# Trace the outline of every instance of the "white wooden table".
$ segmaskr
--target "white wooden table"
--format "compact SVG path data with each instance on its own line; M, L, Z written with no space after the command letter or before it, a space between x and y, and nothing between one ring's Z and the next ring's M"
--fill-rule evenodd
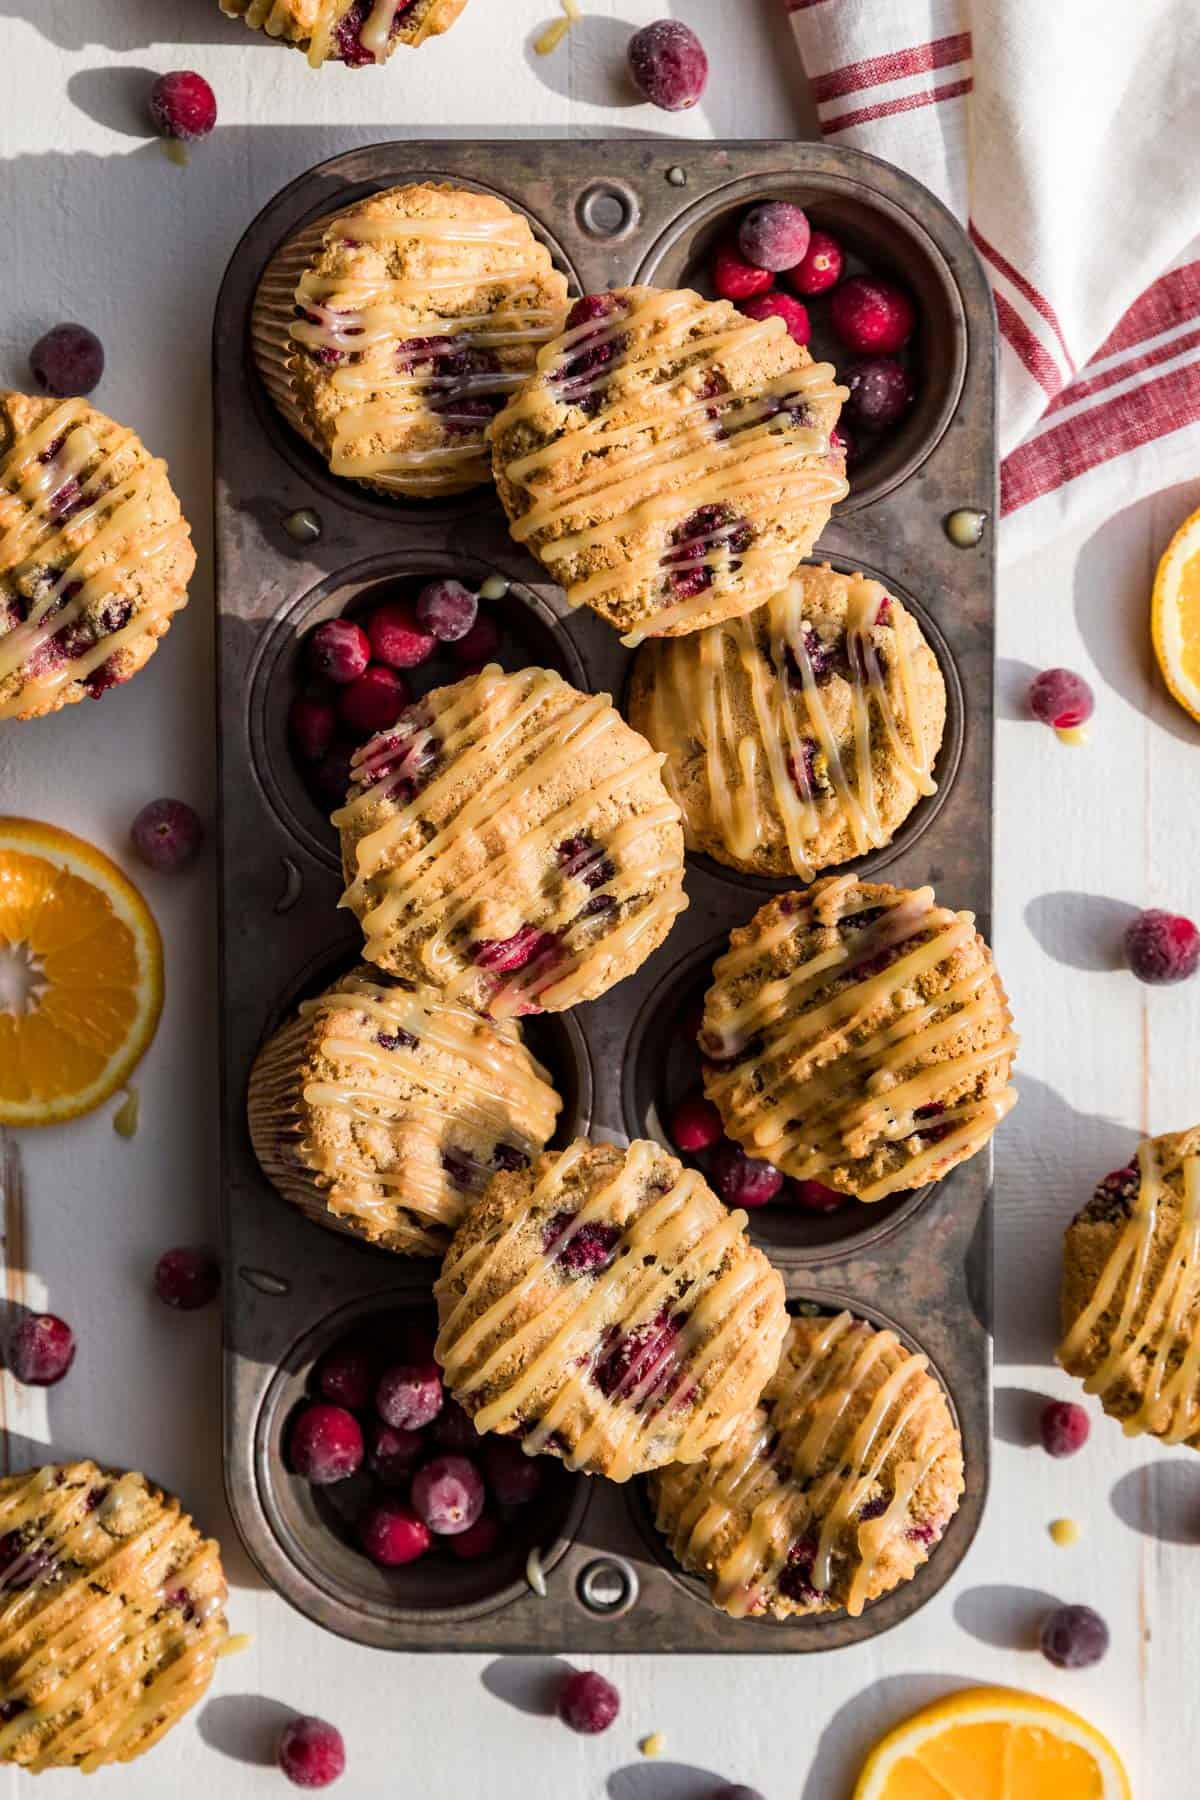
M143 882L165 933L170 986L159 1039L139 1076L143 1125L132 1143L115 1136L107 1113L20 1142L28 1195L24 1250L10 1245L9 1293L62 1311L80 1335L77 1367L48 1401L3 1379L13 1463L74 1451L153 1471L225 1540L234 1627L254 1634L253 1648L220 1668L213 1696L148 1759L97 1784L142 1799L216 1792L231 1800L286 1791L268 1759L285 1710L319 1711L343 1728L351 1771L337 1791L358 1799L464 1795L700 1800L715 1775L756 1784L773 1800L839 1800L868 1740L915 1705L963 1680L1030 1685L1081 1707L1108 1729L1128 1758L1138 1800L1192 1793L1200 1730L1192 1689L1199 1667L1200 1468L1186 1452L1162 1452L1101 1422L1078 1460L1056 1464L1028 1445L1029 1395L1071 1391L1051 1362L1060 1228L1097 1176L1124 1162L1138 1132L1191 1126L1200 1114L1200 985L1154 993L1117 968L1113 946L1128 907L1157 902L1200 913L1200 815L1194 801L1200 733L1172 708L1153 675L1144 615L1154 558L1176 520L1200 501L1199 484L1131 507L1101 528L1003 574L1000 615L997 952L1022 1032L1021 1105L999 1138L998 1427L994 1488L982 1536L951 1587L904 1629L857 1650L793 1660L615 1659L623 1716L604 1738L584 1741L541 1714L547 1663L384 1656L327 1637L260 1587L224 1513L220 1467L218 1315L172 1316L149 1295L149 1270L162 1247L216 1237L215 881L212 857L189 878ZM552 0L475 0L452 36L379 74L310 70L220 17L214 0L0 0L0 208L6 247L0 307L0 382L22 385L28 346L53 321L79 317L101 333L110 359L98 400L168 457L201 553L191 605L149 670L118 696L0 736L0 808L70 826L122 856L129 819L161 792L185 797L212 816L213 736L208 365L211 309L224 264L245 223L282 183L324 156L389 135L657 132L749 136L804 134L809 116L780 0L677 0L709 46L714 75L703 106L674 120L623 101L609 74L630 29L664 11L662 0L586 0L588 21L551 61L531 56L530 35L557 11ZM145 137L142 115L151 70L199 67L217 91L222 123L182 171ZM1063 662L1083 670L1100 701L1092 747L1071 752L1019 714L1028 669ZM1059 1675L1026 1645L1049 1596L1095 1604L1112 1626L1112 1652L1094 1671ZM1057 1550L1045 1528L1059 1514L1083 1523L1080 1546ZM643 1762L636 1741L654 1729L667 1736L663 1760ZM40 1791L67 1792L77 1777L44 1777ZM3 1792L27 1794L30 1780L9 1771Z

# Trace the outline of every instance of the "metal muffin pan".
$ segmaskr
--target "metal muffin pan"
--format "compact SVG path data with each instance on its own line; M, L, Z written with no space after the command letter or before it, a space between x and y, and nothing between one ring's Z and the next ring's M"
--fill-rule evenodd
M707 250L752 198L767 193L794 198L873 267L895 273L918 296L921 390L908 421L863 464L815 553L838 567L878 573L918 614L945 672L950 708L935 797L921 803L891 845L855 866L903 885L934 884L943 902L973 910L987 936L991 883L993 548L990 528L967 550L946 537L944 516L960 507L994 515L994 324L988 287L965 235L935 199L898 171L860 152L807 143L387 143L333 159L291 183L254 221L232 258L217 306L214 347L222 921L225 1466L231 1509L248 1550L270 1584L312 1619L355 1640L390 1649L810 1652L865 1640L917 1611L951 1576L978 1529L988 1477L990 1414L990 1156L981 1154L930 1190L821 1218L769 1208L752 1216L751 1231L783 1271L790 1302L850 1307L923 1349L944 1384L964 1438L968 1490L946 1537L917 1577L851 1620L843 1614L789 1623L728 1620L676 1566L654 1530L644 1489L554 1473L549 1504L535 1515L547 1593L539 1598L510 1554L456 1571L427 1564L385 1575L348 1547L334 1497L317 1498L282 1465L281 1434L319 1353L345 1331L402 1309L427 1308L436 1265L399 1259L309 1223L275 1194L256 1167L243 1117L246 1080L257 1046L294 1003L360 955L357 926L341 911L336 837L292 768L283 727L303 634L389 582L452 572L473 583L494 572L513 583L503 610L509 661L548 659L578 685L623 697L633 656L597 617L573 612L512 538L489 489L433 503L393 501L336 480L274 413L249 360L248 320L257 278L279 243L310 221L377 189L424 178L487 189L527 214L579 292L639 280L702 285ZM532 1021L531 1041L565 1092L563 1131L621 1140L637 1131L659 1136L670 1081L680 1079L670 1028L730 931L787 883L743 877L699 855L688 859L689 909L637 975L565 1019ZM319 515L320 538L297 542L283 523L300 508Z

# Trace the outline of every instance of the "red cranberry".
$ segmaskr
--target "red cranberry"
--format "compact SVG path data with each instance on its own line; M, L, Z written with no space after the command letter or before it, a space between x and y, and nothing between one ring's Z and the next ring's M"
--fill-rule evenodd
M159 873L174 873L190 865L198 856L204 840L204 829L198 814L185 802L164 798L150 803L139 811L132 823L130 833L133 848L143 863Z
M467 633L452 645L451 652L455 660L465 668L483 665L495 659L500 647L500 632L494 621L481 614Z
M279 1768L294 1785L309 1789L323 1788L338 1780L344 1772L346 1763L344 1743L340 1732L331 1723L312 1716L297 1716L285 1727L278 1744L277 1759Z
M1066 668L1051 668L1038 674L1029 686L1029 707L1034 718L1056 729L1074 729L1089 720L1094 712L1094 695L1085 678Z
M371 666L339 693L337 704L340 720L353 735L365 739L393 725L407 704L408 697L402 678L390 668L377 664Z
M1082 1605L1067 1605L1055 1609L1048 1614L1042 1624L1040 1638L1042 1652L1051 1663L1062 1669L1085 1668L1098 1663L1107 1652L1109 1645L1109 1631L1103 1619L1092 1608Z
M425 1322L409 1318L404 1321L402 1334L403 1360L411 1364L426 1364L433 1361L438 1331Z
M808 345L811 334L811 325L807 310L802 303L781 292L773 292L753 298L744 304L741 309L747 317L757 320L778 317L782 319L792 340L802 346Z
M220 1262L210 1251L196 1248L178 1248L167 1251L160 1257L155 1267L154 1282L156 1293L165 1304L180 1310L196 1310L210 1304L220 1289Z
M360 1545L373 1562L386 1567L402 1566L417 1560L430 1549L430 1532L409 1506L396 1499L386 1498L366 1509L358 1523L358 1534Z
M77 323L63 323L52 328L40 337L30 352L30 367L36 384L43 392L58 398L88 395L98 385L103 375L105 360L103 346L98 338L89 328Z
M360 1345L353 1343L336 1344L321 1360L316 1368L316 1387L324 1399L353 1411L361 1411L369 1405L373 1389L373 1369L371 1354Z
M887 280L857 275L844 282L833 295L830 305L830 322L838 338L851 351L864 354L888 354L899 350L910 338L915 326L915 312L909 296L897 285Z
M718 1191L729 1206L756 1208L767 1204L777 1196L783 1184L783 1175L767 1161L750 1158L740 1146L725 1142L716 1151L713 1162L713 1180Z
M217 105L212 88L201 75L193 71L174 71L158 77L151 89L149 107L152 120L158 135L187 142L194 141L207 136L216 125Z
M787 1183L786 1200L809 1212L826 1213L838 1210L848 1203L848 1196L815 1180L792 1180Z
M1086 1444L1090 1431L1090 1421L1087 1413L1080 1405L1068 1402L1055 1401L1047 1403L1041 1415L1040 1431L1043 1447L1050 1456L1060 1458L1074 1455Z
M802 261L809 247L811 230L807 217L800 207L785 201L771 201L755 207L742 219L738 233L739 248L746 261L757 267L775 272L790 270Z
M1140 980L1149 984L1171 984L1191 977L1200 965L1200 932L1190 919L1158 909L1150 909L1141 913L1126 929L1125 943L1130 969Z
M709 69L708 59L699 38L691 28L678 20L660 19L635 32L628 45L628 64L633 83L642 96L660 109L672 112L689 109L698 102L705 90Z
M370 644L365 632L353 620L338 618L329 620L316 628L307 641L307 663L314 674L340 685L355 682L364 672L370 659Z
M697 1092L688 1096L675 1107L669 1119L668 1131L672 1141L678 1149L687 1152L697 1152L707 1150L720 1141L723 1135L723 1128L719 1112L713 1103L701 1093Z
M526 1454L515 1440L499 1436L490 1436L483 1440L481 1451L486 1482L497 1504L503 1507L513 1507L525 1504L538 1495L543 1483L543 1469L537 1459Z
M304 1408L293 1421L288 1438L288 1461L294 1472L316 1486L330 1485L354 1475L362 1465L364 1448L361 1429L356 1419L345 1408L325 1403L315 1403Z
M840 370L840 378L849 390L846 412L850 419L868 430L885 430L895 425L907 410L913 398L913 384L910 376L900 363L889 357L881 356L861 359Z
M559 1693L557 1707L560 1718L573 1730L581 1734L592 1735L608 1730L620 1711L620 1697L613 1684L597 1673L589 1671L576 1671L568 1677Z
M25 1386L53 1386L65 1377L73 1361L76 1347L74 1335L70 1327L57 1315L28 1313L23 1315L9 1333L6 1348L6 1365L13 1377Z
M288 717L289 736L296 752L306 762L319 763L331 746L336 731L336 714L327 701L298 694L292 701Z
M431 1434L434 1440L441 1448L457 1452L471 1452L477 1450L480 1444L480 1435L470 1417L457 1402L447 1399L441 1412L433 1425Z
M432 1361L396 1364L385 1371L378 1383L375 1396L376 1409L384 1422L394 1427L418 1430L431 1423L443 1407L444 1393L440 1371Z
M412 608L402 601L392 601L379 606L370 613L365 624L372 659L395 669L407 669L421 665L433 654L437 644L437 638L421 624Z
M727 241L719 245L715 253L712 272L713 287L719 297L738 302L767 293L774 285L774 276L770 271L756 267L745 260L734 242Z
M469 1561L481 1559L491 1554L495 1550L500 1534L499 1522L493 1517L485 1513L468 1529L453 1536L448 1541L448 1547L452 1554L460 1560Z
M817 230L811 233L807 250L799 262L786 273L789 284L798 294L807 297L818 295L834 287L841 277L844 264L844 254L836 240L823 231Z
M611 1326L604 1339L604 1353L591 1371L591 1379L607 1398L623 1399L641 1388L654 1392L676 1368L675 1344L683 1323L683 1315L673 1317L665 1305L653 1318L627 1331Z
M474 1464L464 1456L446 1455L435 1459L419 1470L413 1481L411 1493L412 1506L429 1530L440 1536L454 1536L474 1525L482 1512L485 1498L484 1484Z
M396 1428L374 1421L368 1427L368 1465L379 1481L386 1487L404 1487L423 1456L425 1448L424 1440L419 1432L405 1428Z
M416 604L417 617L423 627L441 642L452 643L463 639L475 624L478 611L478 597L460 582L453 580L441 580L429 584L421 591Z

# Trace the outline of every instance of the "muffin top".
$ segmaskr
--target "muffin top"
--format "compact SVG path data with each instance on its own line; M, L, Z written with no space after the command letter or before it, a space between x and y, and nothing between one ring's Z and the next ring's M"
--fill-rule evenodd
M964 1490L962 1447L944 1395L924 1356L910 1352L893 1333L844 1312L833 1318L797 1317L790 1325L780 1361L757 1408L742 1417L731 1435L695 1467L666 1469L654 1478L656 1520L682 1567L707 1581L714 1604L734 1617L771 1615L778 1619L839 1609L858 1617L867 1603L911 1577L943 1534Z
M337 981L267 1043L257 1061L250 1088L250 1131L264 1169L287 1193L290 1167L312 1178L333 1218L387 1249L410 1254L440 1254L466 1209L497 1170L525 1167L553 1133L561 1102L546 1071L527 1051L515 1021L493 1022L445 1001L434 991L380 983L377 971L363 967Z
M683 845L678 809L662 785L660 756L620 718L606 695L583 695L552 671L530 668L511 675L491 664L478 675L429 693L354 756L350 798L333 819L341 834L347 905L361 921L369 961L498 1018L536 1010L559 1011L597 996L638 967L663 939L686 902L682 887Z
M825 878L807 891L775 898L731 936L730 949L715 965L700 1037L705 1091L720 1112L727 1132L749 1152L798 1179L815 1179L867 1202L938 1179L983 1147L1017 1096L1007 1082L1016 1043L1006 997L972 915L938 907L930 887L909 891L846 877Z
M693 1462L727 1434L737 1416L753 1405L776 1361L787 1324L782 1278L745 1236L746 1214L727 1211L701 1178L653 1143L637 1140L626 1149L578 1140L563 1153L546 1153L527 1171L497 1176L460 1227L435 1288L441 1327L436 1352L454 1396L474 1418L477 1428L520 1437L528 1453L556 1452L570 1468L622 1480L669 1461Z
M189 532L163 462L150 456L135 434L78 399L56 400L0 391L0 718L32 718L104 691L127 678L148 659L174 613L186 604L186 587L196 562Z
M537 373L513 398L492 427L494 473L514 537L538 556L574 606L587 604L626 635L625 642L687 633L754 609L781 588L811 547L833 504L847 493L841 453L829 446L844 395L829 364L817 364L789 336L781 318L751 321L726 301L706 302L693 292L634 287L585 297L572 307L564 334L538 352Z
M468 0L219 0L223 11L268 34L307 50L309 63L316 68L327 61L339 61L352 68L383 63L399 44L418 48L428 37L447 31L463 10Z
M825 566L802 568L785 587L753 612L679 639L646 643L635 660L630 719L666 757L664 780L682 810L687 845L752 874L813 876L814 871L884 846L921 797L936 791L931 772L945 724L946 694L939 666L911 613L878 582L863 575L842 575Z
M436 184L421 184L379 192L311 228L292 248L304 264L298 276L291 251L285 251L277 275L263 282L264 303L278 278L288 283L278 327L288 334L287 380L304 428L322 448L333 474L361 480L382 491L431 496L461 491L491 479L485 434L495 412L534 369L537 350L561 328L567 302L566 282L524 218L493 195Z
M1133 1164L1107 1177L1067 1230L1062 1295L1063 1340L1057 1353L1064 1368L1083 1379L1086 1391L1099 1396L1105 1412L1121 1420L1127 1435L1152 1434L1166 1443L1200 1448L1200 1131L1199 1127L1142 1141Z
M176 1500L156 1490L140 1474L111 1472L88 1461L41 1468L0 1480L0 1761L15 1762L34 1772L65 1765L90 1770L130 1760L155 1743L204 1694L228 1636L224 1611L226 1588L216 1543L202 1538Z

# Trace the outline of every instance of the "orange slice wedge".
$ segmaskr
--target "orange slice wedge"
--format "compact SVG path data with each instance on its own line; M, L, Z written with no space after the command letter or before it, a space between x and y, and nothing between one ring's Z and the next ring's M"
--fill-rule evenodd
M163 995L162 950L158 928L141 894L108 857L78 837L37 821L0 817L0 1124L25 1126L52 1124L94 1109L124 1083L150 1043L160 1016Z
M1195 719L1200 722L1200 509L1182 523L1159 562L1152 597L1152 632L1155 652L1162 674L1173 697Z
M887 1735L872 1751L855 1787L853 1800L1131 1800L1129 1781L1116 1751L1100 1732L1073 1711L1034 1694L998 1687L980 1687L957 1692L915 1714Z

